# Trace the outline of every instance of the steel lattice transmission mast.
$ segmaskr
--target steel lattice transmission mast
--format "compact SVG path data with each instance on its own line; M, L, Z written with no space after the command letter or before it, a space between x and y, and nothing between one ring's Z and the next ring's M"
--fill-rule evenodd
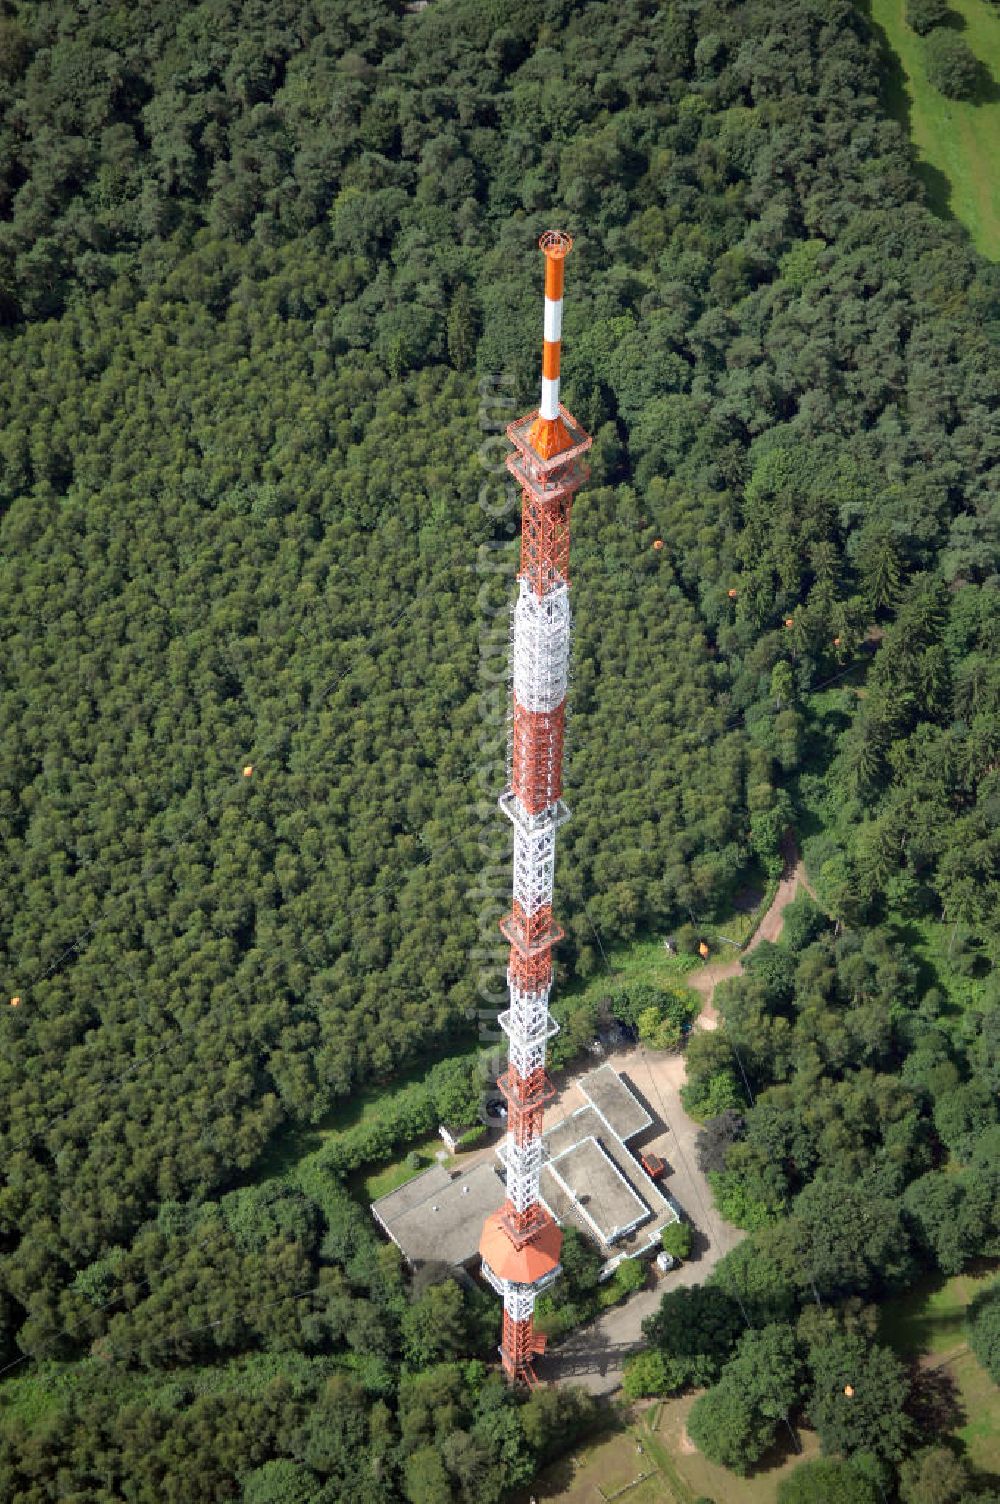
M546 260L541 406L506 429L515 450L506 465L522 488L522 531L518 597L514 612L512 656L513 729L510 783L499 805L514 827L513 909L500 926L510 945L508 973L510 1007L499 1019L509 1041L509 1067L498 1083L507 1103L506 1202L485 1224L480 1244L484 1276L503 1298L502 1364L509 1379L536 1383L532 1360L545 1346L532 1327L536 1296L558 1276L562 1234L539 1199L543 1107L554 1093L545 1071L547 1042L558 1029L547 1011L552 979L552 949L564 933L553 923L552 908L556 831L569 815L560 796L571 623L569 592L570 511L575 493L590 475L583 458L592 440L558 401L564 262L572 247L570 236L550 230L539 241Z

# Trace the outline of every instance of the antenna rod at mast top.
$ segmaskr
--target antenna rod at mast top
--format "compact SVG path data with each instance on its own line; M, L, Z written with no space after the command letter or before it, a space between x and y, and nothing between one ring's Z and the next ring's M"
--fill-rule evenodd
M572 440L562 419L559 397L564 276L564 262L573 247L572 237L554 229L542 235L538 243L546 258L541 395L538 417L532 429L532 445L543 459L549 459L572 447Z

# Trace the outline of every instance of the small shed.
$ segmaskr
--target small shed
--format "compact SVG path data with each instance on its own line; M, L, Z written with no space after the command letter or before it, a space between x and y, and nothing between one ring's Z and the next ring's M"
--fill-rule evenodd
M478 1125L450 1126L452 1125L440 1124L437 1132L451 1154L455 1154L459 1152L461 1141L471 1128Z

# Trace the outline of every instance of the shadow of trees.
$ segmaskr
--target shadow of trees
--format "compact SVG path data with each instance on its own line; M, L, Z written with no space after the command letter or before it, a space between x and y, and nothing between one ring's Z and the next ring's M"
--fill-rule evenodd
M922 1367L914 1364L911 1368L911 1392L907 1407L921 1435L946 1435L964 1425L968 1418L954 1376L945 1367Z

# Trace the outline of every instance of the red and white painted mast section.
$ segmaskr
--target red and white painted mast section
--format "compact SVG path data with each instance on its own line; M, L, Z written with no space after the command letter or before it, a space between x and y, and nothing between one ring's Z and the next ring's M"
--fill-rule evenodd
M514 826L513 883L514 916L529 931L541 918L547 930L551 927L557 825L567 816L560 806L563 722L568 680L571 615L568 588L564 582L538 596L523 578L515 608L512 644L514 719L511 792L518 809L511 809ZM500 1020L510 1039L510 1065L523 1078L544 1067L546 1042L557 1029L548 1019L548 978L539 985L523 985L513 966L510 973L511 1007Z
M560 377L564 276L564 260L572 248L572 238L558 231L549 231L541 237L540 246L546 258L541 394L538 414L531 426L530 443L537 457L543 462L548 462L562 453L574 447L574 439L565 423L560 401Z
M561 800L563 751L571 624L568 584L570 507L587 471L579 461L591 441L559 403L564 259L573 242L560 232L548 232L540 242L546 261L542 386L540 409L507 429L518 453L507 464L522 486L522 540L520 582L512 633L513 729L509 787L499 804L514 826L513 906L501 927L510 944L508 975L510 1006L499 1020L509 1040L508 1068L498 1083L508 1103L507 1132L502 1152L506 1173L506 1200L502 1210L486 1221L481 1244L484 1276L503 1298L504 1312L501 1357L506 1374L515 1381L534 1382L533 1359L545 1344L533 1332L535 1297L558 1276L561 1234L540 1198L543 1109L554 1093L545 1072L547 1042L558 1029L548 1013L553 947L562 936L552 917L556 831L569 814Z

